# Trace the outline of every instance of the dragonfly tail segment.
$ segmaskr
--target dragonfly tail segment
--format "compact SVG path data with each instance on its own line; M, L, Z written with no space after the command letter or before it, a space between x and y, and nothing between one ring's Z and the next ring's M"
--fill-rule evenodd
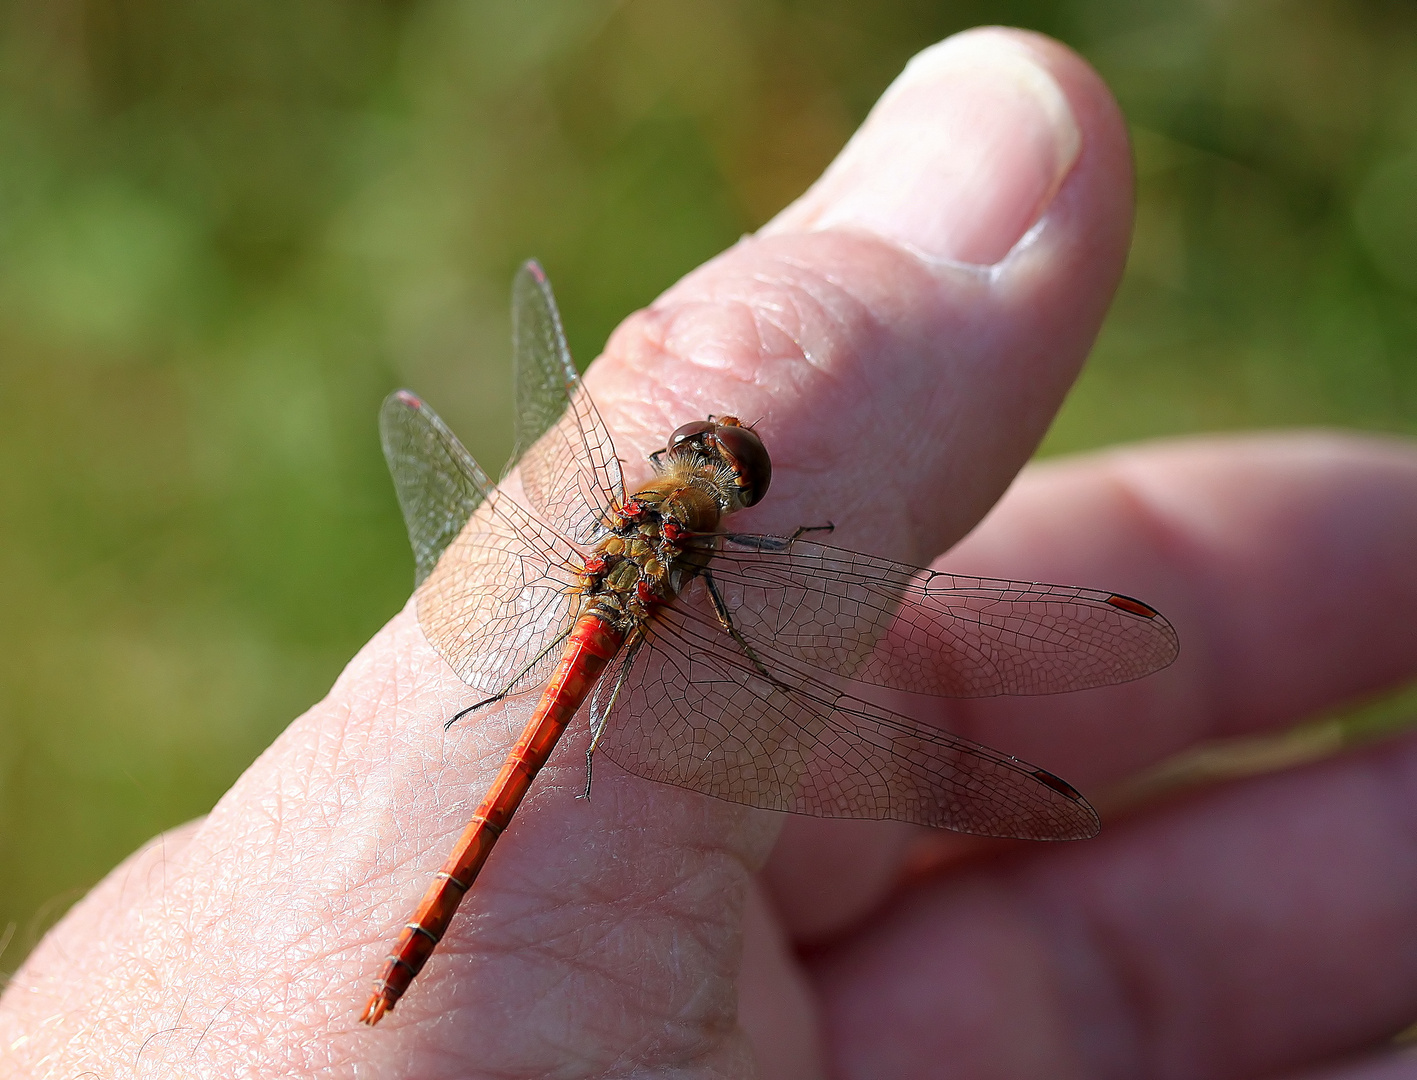
M360 1020L372 1026L392 1009L431 956L463 898L570 721L624 641L624 634L595 613L582 616L571 633L557 669L544 691L536 709L451 854L426 891L412 919L406 925L389 956Z

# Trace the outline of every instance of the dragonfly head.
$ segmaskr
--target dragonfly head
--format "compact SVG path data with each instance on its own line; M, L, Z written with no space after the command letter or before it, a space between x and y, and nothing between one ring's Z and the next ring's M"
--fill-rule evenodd
M764 496L770 484L772 471L771 460L759 436L735 417L723 416L684 425L673 432L663 452L673 457L688 458L710 465L725 468L732 479L734 509L754 505Z

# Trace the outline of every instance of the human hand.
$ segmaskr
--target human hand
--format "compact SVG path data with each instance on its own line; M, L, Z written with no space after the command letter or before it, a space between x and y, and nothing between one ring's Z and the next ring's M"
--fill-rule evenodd
M326 699L292 725L204 820L165 835L122 865L45 938L0 1006L0 1043L14 1076L465 1076L470 1075L749 1074L755 1054L764 1076L1239 1076L1285 1072L1370 1046L1409 1022L1417 985L1411 817L1415 740L1233 786L1112 825L1095 842L1058 846L931 840L935 870L907 875L918 832L884 823L787 820L600 769L592 802L580 802L586 733L567 735L415 988L375 1031L356 1023L386 949L507 751L506 725L474 722L445 734L438 721L468 703L468 691L431 651L406 608L356 657ZM827 177L765 229L695 273L619 330L586 379L626 461L638 461L680 423L714 412L757 418L776 470L772 494L734 524L777 532L830 517L841 545L926 563L970 532L1031 454L1090 346L1125 260L1131 212L1129 155L1121 119L1104 87L1074 55L1034 35L982 30L931 50L891 92ZM940 706L946 727L1031 760L1093 793L1200 739L1274 729L1417 672L1417 453L1393 442L1295 435L1158 445L1029 469L982 525L937 565L953 570L1111 587L1156 603L1178 627L1184 655L1174 668L1135 685L1059 698Z

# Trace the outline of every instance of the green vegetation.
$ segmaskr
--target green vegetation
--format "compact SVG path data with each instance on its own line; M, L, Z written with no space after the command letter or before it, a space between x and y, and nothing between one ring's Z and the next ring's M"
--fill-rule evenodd
M1047 442L1049 453L1158 434L1266 425L1328 424L1417 433L1417 9L1394 0L1220 5L1189 0L974 3L655 0L472 3L453 0L148 0L19 0L0 9L0 924L15 923L0 969L12 969L57 912L150 834L203 812L285 724L324 692L343 663L407 596L412 564L376 440L377 403L395 385L418 387L494 469L510 446L507 286L519 260L537 254L556 281L577 356L588 361L619 318L775 212L817 175L908 56L933 41L976 22L1011 22L1053 33L1083 51L1112 82L1135 129L1141 193L1135 254L1091 367Z

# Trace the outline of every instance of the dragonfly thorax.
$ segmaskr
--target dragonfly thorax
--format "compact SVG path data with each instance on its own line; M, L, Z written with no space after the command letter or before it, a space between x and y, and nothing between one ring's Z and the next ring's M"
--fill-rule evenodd
M731 416L686 424L674 432L665 448L651 457L658 475L614 512L609 535L601 540L586 563L582 590L593 598L593 608L621 627L649 619L655 605L671 601L691 578L705 567L712 552L712 539L723 517L756 502L766 490L771 474L771 464L758 436Z
M612 531L598 542L584 569L584 591L596 600L595 606L613 622L622 625L648 620L654 606L671 600L689 579L707 563L699 537L714 534L724 513L714 487L699 477L668 469L618 509Z

